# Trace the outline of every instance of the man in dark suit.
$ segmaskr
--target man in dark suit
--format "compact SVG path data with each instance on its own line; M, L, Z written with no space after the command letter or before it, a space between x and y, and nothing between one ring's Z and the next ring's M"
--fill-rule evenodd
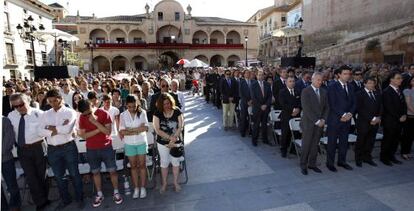
M327 130L328 141L327 148L327 168L331 171L336 172L337 170L334 165L336 152L338 148L338 166L345 168L347 170L352 170L352 167L346 163L346 156L348 148L348 138L351 125L351 120L355 114L356 106L355 94L352 86L348 82L351 77L351 68L345 65L339 68L338 73L338 81L332 84L328 88L328 97L330 109L327 124L328 125Z
M400 164L403 163L395 158L395 153L398 147L399 142L402 138L401 136L403 124L407 118L407 107L404 96L399 88L402 82L402 75L397 72L392 72L390 76L390 84L383 92L383 115L382 119L384 131L384 137L381 143L381 148L380 159L385 165L392 166L392 164Z
M402 74L403 80L401 87L402 90L409 88L409 85L411 77L414 76L414 64L410 64L408 71Z
M267 120L270 109L272 99L272 95L270 86L264 79L264 75L263 71L258 71L257 76L257 80L251 86L251 99L253 103L252 111L253 113L253 120L252 141L253 146L257 146L257 143L259 135L259 129L262 133L263 142L268 144L267 133Z
M222 97L223 119L223 124L224 130L228 131L228 129L233 127L235 111L235 104L236 100L238 97L238 86L237 82L232 76L232 74L230 70L226 70L225 73L225 78L222 79L220 85L220 90Z
M364 89L364 85L363 81L362 72L360 69L356 69L355 71L354 69L353 76L352 74L353 80L349 83L354 87L354 91L357 92Z
M248 127L249 123L248 116L249 118L248 110L248 106L252 106L252 102L250 92L250 88L253 82L252 78L255 75L248 70L245 70L243 79L240 79L240 84L239 88L240 98L240 123L239 127L240 131L242 137L245 137L246 131Z
M311 78L311 74L307 71L303 71L301 76L303 76L297 80L295 84L295 88L300 94L301 92L304 88L305 88L310 85Z
M323 79L322 73L316 72L312 75L312 82L311 86L309 86L302 90L301 97L301 102L303 113L301 121L302 135L302 145L300 163L301 170L302 174L307 175L308 173L308 168L313 170L318 173L322 172L316 165L317 160L318 148L321 137L323 133L323 129L328 116L329 110L327 91L321 87Z
M281 133L282 131L281 140L281 156L285 159L287 156L287 150L290 144L291 135L291 131L289 126L289 122L292 118L299 117L301 109L300 102L300 95L299 91L295 87L295 80L293 76L289 76L286 81L286 88L282 89L279 94L279 98L278 100L281 106L282 111L280 115L281 123Z
M381 122L382 108L382 99L380 93L375 91L376 84L376 80L372 77L368 77L363 80L365 88L361 90L356 93L356 103L357 101L356 111L358 115L356 122L357 132L357 140L355 148L355 159L357 167L362 167L362 162L367 163L372 166L377 166L375 162L372 159L371 153L374 146L376 136L379 126Z
M10 100L9 99L11 95L15 93L14 84L12 83L6 83L5 88L5 96L3 96L3 106L2 115L4 116L8 116L9 113L13 110L11 106Z
M288 72L287 69L281 69L280 72L280 77L275 78L272 89L274 100L275 98L274 108L277 110L281 110L281 107L279 102L278 102L280 90L281 90L284 88L286 88L286 82L285 82L288 76Z

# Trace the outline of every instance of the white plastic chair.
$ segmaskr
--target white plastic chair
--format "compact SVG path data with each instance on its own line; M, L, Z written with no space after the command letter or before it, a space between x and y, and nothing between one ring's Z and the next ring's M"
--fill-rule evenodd
M291 143L289 147L288 152L290 152L291 146L294 145L297 156L300 157L299 149L301 149L302 145L302 139L296 139L295 137L295 133L299 133L302 134L302 132L300 126L301 118L294 118L289 121L289 125L291 132Z
M275 126L276 122L280 122L280 115L282 111L280 110L271 110L269 114L269 118L270 124L272 127L272 132L273 138L275 142L275 143L279 144L279 138L282 134L281 129L279 128L275 128Z

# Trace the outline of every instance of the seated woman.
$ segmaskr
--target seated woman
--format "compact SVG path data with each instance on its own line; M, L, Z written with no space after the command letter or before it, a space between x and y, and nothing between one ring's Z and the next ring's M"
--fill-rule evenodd
M175 147L182 142L180 139L180 135L182 131L183 127L183 115L178 107L176 107L175 101L173 97L169 94L164 92L165 93L161 93L156 103L156 110L153 117L153 121L154 129L157 135L157 145L160 156L161 169L162 181L162 186L159 193L163 193L166 191L167 185L168 168L170 163L172 164L173 168L173 172L175 191L178 192L182 189L181 188L178 182L179 172L180 158L171 155L170 150Z
M140 102L136 96L132 95L128 95L126 98L126 104L127 110L121 113L120 117L120 121L119 132L121 138L125 144L125 155L128 157L131 168L131 176L134 187L133 199L141 198L141 199L146 197L146 190L145 188L147 175L146 174L146 165L147 143L147 138L146 133L148 130L148 122L146 112L141 107ZM138 176L140 176L140 182L138 182Z

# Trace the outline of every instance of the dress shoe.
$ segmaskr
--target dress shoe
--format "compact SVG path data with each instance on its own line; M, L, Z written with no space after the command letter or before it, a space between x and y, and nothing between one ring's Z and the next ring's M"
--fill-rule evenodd
M224 131L228 131L228 127L224 127Z
M242 135L241 133L241 137L244 137L242 138L246 137L246 135L244 132Z
M374 161L370 160L365 160L364 162L372 166L375 166L376 168L377 165Z
M281 152L281 156L282 158L286 158L287 156L287 152Z
M263 140L263 143L267 145L270 145L270 142L267 140Z
M66 202L66 203L62 201L61 201L55 209L57 211L63 210L64 208L71 204L71 202Z
M308 170L306 169L301 169L301 173L304 175L308 175Z
M317 173L322 173L322 171L317 167L307 167Z
M327 164L326 166L329 170L333 172L337 172L337 170L333 165L329 165Z
M85 202L82 200L81 200L77 202L77 207L80 211L81 210L85 208Z
M256 141L252 141L252 145L256 147L258 146L258 142Z
M382 163L387 166L393 166L393 165L390 161L386 160L381 160Z
M400 165L401 164L403 163L395 158L394 158L390 160L392 163Z
M341 164L338 164L339 167L342 167L346 169L347 170L353 170L353 169L349 164L345 163Z
M48 200L46 202L41 205L37 206L36 205L36 210L37 210L41 211L46 209L49 204L50 206L51 202L52 201Z
M362 161L356 161L356 166L358 167L362 167Z

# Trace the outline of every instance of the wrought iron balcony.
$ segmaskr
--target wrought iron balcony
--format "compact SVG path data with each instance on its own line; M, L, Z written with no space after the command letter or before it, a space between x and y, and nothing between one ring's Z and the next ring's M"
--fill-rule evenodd
M241 44L200 44L180 43L100 43L102 44L98 44L97 49L243 49L245 45Z

